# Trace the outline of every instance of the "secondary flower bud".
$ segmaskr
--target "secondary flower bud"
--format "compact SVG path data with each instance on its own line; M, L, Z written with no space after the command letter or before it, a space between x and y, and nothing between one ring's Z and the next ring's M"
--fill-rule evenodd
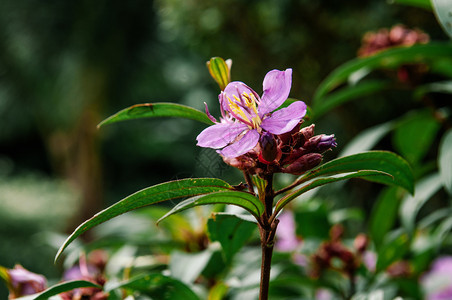
M282 172L284 173L288 173L296 175L300 175L309 170L315 167L321 163L322 159L322 155L319 153L309 153L300 157L294 162L288 166L284 168L282 168Z
M328 135L322 134L313 137L308 140L303 146L306 150L315 152L320 153L322 153L328 150L332 147L336 147L337 145L334 135Z
M277 142L272 134L268 133L264 133L260 138L259 143L261 151L259 157L262 163L269 164L275 160L278 156L278 152L280 152L280 151L277 146Z

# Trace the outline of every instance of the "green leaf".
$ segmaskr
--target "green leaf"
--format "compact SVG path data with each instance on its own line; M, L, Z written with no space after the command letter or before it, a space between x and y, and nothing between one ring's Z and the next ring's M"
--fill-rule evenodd
M397 126L393 136L393 144L399 153L413 165L417 165L428 152L436 136L437 132L440 128L440 123L435 118L430 111L423 111L409 114L404 117Z
M308 172L298 180L304 182L312 179L316 177L325 176L349 172L354 172L362 170L371 170L380 171L388 174L393 177L390 177L385 174L381 176L374 176L366 177L368 180L390 185L400 186L412 193L414 192L414 177L411 169L408 163L402 158L395 153L384 151L371 151L367 152L356 154L335 159L324 164Z
M431 1L435 15L437 19L444 31L449 37L450 38L452 38L452 8L450 0L431 0Z
M369 231L373 241L377 249L379 249L382 243L385 236L391 229L395 223L397 216L398 211L401 201L401 195L400 190L396 187L389 187L382 191L373 207L370 217L369 226Z
M224 283L222 282L218 282L211 288L209 292L208 299L206 300L222 300L226 294L228 290L228 286Z
M379 91L386 89L391 83L379 80L371 80L373 81L364 82L352 85L345 87L334 93L328 96L325 96L321 102L317 102L313 109L314 114L313 115L316 119L322 116L327 112L336 107L349 101L353 100L369 95L374 94Z
M231 185L219 179L201 178L197 179L185 179L163 183L139 191L127 197L98 213L75 229L75 230L66 240L57 253L55 260L57 260L63 251L73 240L86 231L104 222L124 213L153 204L159 203L164 201L178 199L186 197L191 197L212 192L231 189Z
M443 58L449 59L452 55L452 45L449 43L442 43L436 42L434 43L414 45L410 47L397 47L389 49L368 57L354 59L340 66L327 76L327 77L319 86L313 98L313 109L323 101L325 96L334 89L347 81L352 74L359 71L366 70L366 72L381 68L395 68L403 64L410 63L428 63Z
M416 185L416 191L414 196L409 195L402 200L402 204L399 211L402 224L411 234L414 230L415 226L416 217L419 211L422 207L442 186L441 181L439 175L435 173L425 178Z
M443 81L431 83L419 86L419 87L415 89L413 96L415 99L420 100L428 93L441 93L452 94L452 81L448 80L447 81Z
M219 57L213 57L207 62L207 66L210 74L212 77L218 84L221 90L224 90L227 85L231 80L230 75L230 69L232 62L233 61L229 60L225 61L223 58Z
M451 152L452 146L452 129L449 129L442 138L440 145L438 159L438 165L442 183L450 195L452 195L452 150Z
M389 242L383 245L378 252L378 256L376 267L376 273L377 273L385 269L390 265L403 257L408 250L410 246L408 234L401 232L394 238Z
M221 244L224 257L226 262L230 262L232 258L246 243L256 228L256 224L247 221L234 215L229 214L217 213L210 218L207 223L207 229L209 237L211 241L217 241Z
M368 170L362 170L350 173L350 171L342 172L348 174L335 177L320 178L309 183L297 190L288 194L279 200L276 205L274 215L276 215L280 212L283 207L296 198L302 194L314 188L327 184L335 182L352 178L361 178L370 180L370 178L375 177L387 176L390 177L390 175L386 173L380 171Z
M53 286L42 292L36 295L32 296L32 298L30 299L37 300L45 300L52 296L68 291L78 288L91 287L102 289L100 285L93 283L89 281L81 280L73 280L75 281L70 281L61 283Z
M204 123L211 126L213 123L207 116L205 113L191 107L174 103L165 103L153 103L137 104L122 110L102 121L97 127L99 128L104 125L122 121L143 118L166 117L176 117L190 119Z
M167 300L177 300L181 299L188 300L199 300L199 297L186 285L180 281L170 277L159 274L145 274L131 279L131 280L123 282L111 287L110 290L119 288L123 288L134 292L138 291L156 299Z
M311 238L317 238L323 240L327 240L329 237L329 232L331 225L329 221L328 216L329 211L327 206L323 203L319 203L318 201L308 201L301 204L294 213L295 222L296 226L296 234L308 240Z
M351 140L341 152L339 156L347 156L371 150L393 127L393 122L388 122L369 128L361 132Z
M430 1L431 0L392 0L393 3L400 4L408 5L425 9L425 10L432 11L432 7Z
M194 253L189 253L178 251L177 250L172 252L170 258L170 262L169 266L170 272L173 278L177 279L184 283L188 284L192 284L196 280L207 265L212 256L214 251L207 249L206 250Z
M169 216L174 214L196 206L204 205L219 204L228 204L238 206L248 211L257 219L263 214L264 210L264 206L259 200L259 199L249 193L245 192L235 191L220 191L204 195L190 198L179 203L170 211L157 221L160 222Z

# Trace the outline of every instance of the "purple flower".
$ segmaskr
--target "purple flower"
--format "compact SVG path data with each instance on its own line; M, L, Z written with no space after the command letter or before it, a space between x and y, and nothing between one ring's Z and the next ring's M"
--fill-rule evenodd
M47 284L46 279L43 275L36 274L29 271L24 268L20 265L16 265L13 269L6 270L9 277L10 291L10 299L14 299L21 296L30 295L40 292L46 289Z
M261 97L252 89L242 82L232 82L227 85L224 91L220 93L219 98L221 113L220 123L215 118L211 116L206 105L206 112L209 117L215 124L207 128L200 133L197 138L197 146L218 149L222 149L217 151L222 156L230 158L237 157L246 153L255 148L258 143L260 137L263 133L268 132L277 135L289 132L296 126L306 113L306 106L304 102L300 101L296 101L286 108L281 109L274 112L273 111L281 106L289 95L291 87L292 75L292 69L288 69L284 71L274 70L267 73L263 82L263 95Z
M452 273L452 256L444 256L436 259L433 264L430 271L421 277L421 284L425 293L425 299L432 300L441 300L452 299L452 278L450 274Z
M296 235L296 226L293 211L285 211L278 217L279 221L278 228L277 233L276 231L277 238L275 246L278 251L285 252L290 252L296 250L300 246L302 242Z

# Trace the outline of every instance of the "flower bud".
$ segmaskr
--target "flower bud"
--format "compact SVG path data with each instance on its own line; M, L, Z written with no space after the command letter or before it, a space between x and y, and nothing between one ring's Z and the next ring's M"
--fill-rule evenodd
M260 161L266 164L269 164L273 162L279 155L278 155L280 151L278 148L277 142L273 135L269 133L265 133L263 134L262 134L259 141L259 145L261 150L259 157Z
M310 153L303 155L293 162L293 163L288 166L284 168L282 168L282 172L284 173L288 173L296 175L300 175L309 170L315 167L321 163L322 159L322 155L318 153Z
M223 58L217 57L213 57L206 63L207 65L208 70L212 77L218 84L221 90L224 90L227 85L231 82L230 74L230 70L232 65L232 61L233 60L229 59L225 61Z
M310 139L310 138L314 136L314 132L315 124L312 124L311 126L305 127L300 130L300 133L302 133L306 141Z
M306 150L319 153L322 153L328 150L332 147L336 147L337 145L334 135L328 135L323 134L312 137L303 146Z

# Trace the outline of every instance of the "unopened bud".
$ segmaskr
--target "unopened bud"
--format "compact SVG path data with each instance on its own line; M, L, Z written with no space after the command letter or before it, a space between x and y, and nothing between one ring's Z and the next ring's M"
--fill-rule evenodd
M259 144L261 149L260 156L262 162L268 164L274 161L278 156L278 146L276 141L274 137L271 133L265 133L260 137Z
M364 234L361 234L357 235L354 241L354 247L358 253L362 253L366 250L369 241L367 236Z
M225 61L223 58L217 57L213 57L206 63L207 65L208 70L212 77L218 84L221 90L224 90L225 88L231 80L230 75L230 71L232 64L232 60L229 59Z
M293 162L293 163L286 167L282 169L283 174L284 173L288 173L296 175L300 175L309 170L315 167L321 163L322 159L322 155L318 153L309 153L304 155L303 155Z
M334 135L330 135L320 134L322 135L318 135L311 138L304 144L304 148L309 151L317 152L318 153L322 153L328 150L332 147L336 147L337 145Z
M309 140L310 138L314 136L314 134L315 124L312 124L311 126L305 127L300 130L300 133L304 134L305 140Z

